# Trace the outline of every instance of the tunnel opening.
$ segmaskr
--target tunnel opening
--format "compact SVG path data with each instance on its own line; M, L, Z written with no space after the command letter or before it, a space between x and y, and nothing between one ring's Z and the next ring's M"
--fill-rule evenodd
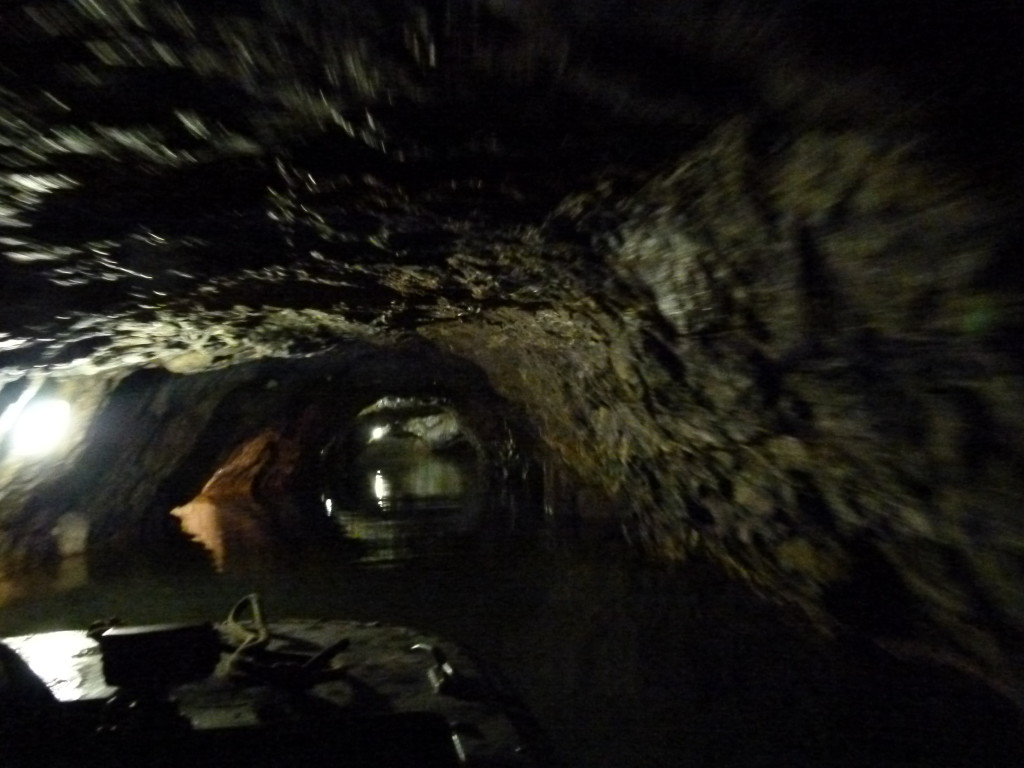
M478 438L469 431L450 402L436 397L385 396L360 411L344 434L332 440L323 451L323 503L328 516L340 526L346 536L362 545L362 562L392 562L411 557L434 556L477 538L484 523L484 495L488 492Z
M216 405L202 421L181 423L181 454L144 513L154 530L161 519L169 530L168 551L181 554L181 543L200 544L217 570L255 568L276 550L297 556L311 548L367 563L444 555L450 547L501 546L502 540L533 535L542 518L532 428L517 408L494 393L486 379L460 358L442 355L426 344L369 351L356 346L339 355L302 364L253 366L238 378L207 383ZM184 383L173 376L165 381L163 399L172 402L187 393L170 394ZM124 564L120 552L108 559L98 552L93 559Z

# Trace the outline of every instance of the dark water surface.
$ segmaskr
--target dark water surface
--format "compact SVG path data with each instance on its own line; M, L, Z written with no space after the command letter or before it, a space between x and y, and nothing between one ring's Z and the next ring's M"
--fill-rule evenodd
M567 766L1005 766L1024 764L1018 715L1000 699L956 674L916 668L868 650L835 643L810 633L798 617L764 603L706 566L669 568L638 561L608 532L584 527L570 532L543 531L529 540L499 545L491 541L463 541L458 552L447 541L434 558L427 552L386 565L352 562L349 549L310 547L271 566L262 558L257 569L222 572L199 564L90 578L76 558L67 560L60 579L35 578L0 584L0 635L85 626L96 618L115 615L133 623L220 619L243 593L261 592L269 619L297 616L338 617L406 624L459 641L501 666L546 728L560 762ZM229 560L237 566L245 561L234 552Z
M351 469L326 484L331 495L323 499L326 513L344 534L359 544L358 562L384 564L423 557L436 557L457 553L462 545L475 541L484 526L482 488L473 455L430 450L418 451L400 444L407 441L389 441L396 444L377 451L387 440L369 443Z

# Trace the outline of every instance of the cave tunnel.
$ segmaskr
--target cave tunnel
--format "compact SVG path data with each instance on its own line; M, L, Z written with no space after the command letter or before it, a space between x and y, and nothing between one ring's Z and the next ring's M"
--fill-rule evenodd
M0 637L83 626L115 614L140 624L217 619L241 594L260 592L270 611L414 625L470 645L504 671L546 734L552 766L1016 766L1024 763L1024 404L1021 127L1012 107L1022 99L1024 23L1019 3L666 0L253 0L249 1L37 0L0 7Z

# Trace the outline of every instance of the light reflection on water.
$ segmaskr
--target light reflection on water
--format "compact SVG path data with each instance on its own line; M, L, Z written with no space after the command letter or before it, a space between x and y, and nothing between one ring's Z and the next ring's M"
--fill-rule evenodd
M385 478L380 470L374 472L373 481L373 492L378 501L378 505L382 509L387 509L390 505L391 490L390 485Z
M875 655L851 651L808 632L798 618L755 598L746 590L699 563L673 570L639 562L602 528L543 533L532 540L467 548L455 555L405 560L388 569L353 563L340 547L305 545L289 553L266 550L266 540L280 533L262 517L234 532L223 554L228 567L220 573L208 565L154 566L146 571L47 582L42 576L0 589L0 635L87 626L95 618L117 616L136 624L220 619L243 593L261 592L269 619L299 616L374 620L417 627L467 645L502 668L550 734L566 766L751 766L984 765L990 768L1023 764L1024 753L1012 745L1018 722L987 695L955 675L924 674Z
M361 562L394 563L408 559L449 553L472 539L480 524L481 501L477 482L469 461L435 453L429 453L412 457L400 454L389 459L378 459L358 471L341 494L324 499L326 512L340 527L345 536L356 541L362 548Z

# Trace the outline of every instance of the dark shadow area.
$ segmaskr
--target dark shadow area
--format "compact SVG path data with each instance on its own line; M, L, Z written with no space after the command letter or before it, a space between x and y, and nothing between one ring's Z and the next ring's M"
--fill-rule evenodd
M842 768L892 766L1011 768L1024 762L1020 712L974 679L950 670L903 662L875 648L834 641L815 633L801 616L768 603L704 563L668 568L639 561L622 546L614 532L595 526L541 534L532 541L465 548L455 555L397 562L388 568L358 566L327 547L296 552L275 566L263 558L259 569L224 574L193 568L95 580L66 591L11 599L0 611L0 635L86 625L99 616L119 615L134 623L219 619L239 595L259 590L271 616L331 616L412 626L460 642L501 670L540 720L563 766L836 766Z

